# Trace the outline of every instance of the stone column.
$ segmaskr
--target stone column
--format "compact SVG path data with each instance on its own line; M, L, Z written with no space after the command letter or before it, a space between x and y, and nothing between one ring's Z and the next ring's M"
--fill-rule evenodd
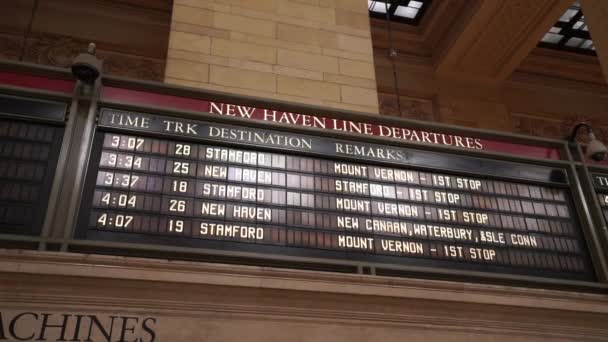
M312 1L278 0L176 0L174 4L165 82L200 88L329 107L377 113L378 105L367 0L322 0Z

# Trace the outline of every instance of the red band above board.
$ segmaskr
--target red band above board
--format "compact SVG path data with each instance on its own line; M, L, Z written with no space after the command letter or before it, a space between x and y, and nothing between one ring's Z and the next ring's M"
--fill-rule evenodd
M391 126L365 122L331 118L320 115L314 115L285 112L274 109L269 109L190 98L112 87L104 87L102 91L102 99L106 100L163 107L202 112L228 116L234 116L246 119L274 122L356 133L366 135L387 137L436 145L453 146L466 149L489 151L542 159L561 160L560 154L557 148L529 145L496 140L483 139L466 136L439 133L403 127Z
M67 93L72 93L74 88L75 80L56 79L10 72L0 72L0 84L43 90Z
M301 126L307 126L367 135L387 137L409 141L413 141L435 145L452 146L466 149L490 151L541 159L561 160L560 154L557 148L514 143L498 140L492 140L452 134L448 134L404 127L384 125L366 122L331 118L320 115L315 115L284 112L275 109L259 108L185 97L106 86L102 90L102 99L137 104L211 113L220 115L233 116L254 120L276 122ZM56 79L10 72L0 72L0 84L43 90L72 93L74 85L74 81L62 79Z

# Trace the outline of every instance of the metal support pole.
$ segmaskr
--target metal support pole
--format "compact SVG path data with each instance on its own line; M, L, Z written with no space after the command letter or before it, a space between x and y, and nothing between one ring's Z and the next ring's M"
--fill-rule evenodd
M39 243L39 250L45 250L47 246L45 240L49 236L50 230L56 216L57 206L63 185L64 185L64 177L67 165L69 153L71 146L76 124L76 118L78 111L79 100L78 99L81 88L81 82L76 82L73 92L73 96L71 102L61 149L58 159L57 166L49 198L47 210L45 216L43 225L40 236L44 239Z
M587 195L589 191L585 191L577 173L575 161L570 150L566 149L568 158L571 162L570 169L573 174L570 178L574 183L574 189L577 193L577 197L581 201L575 201L575 205L582 211L584 223L588 225L587 230L582 227L587 236L587 242L592 244L590 250L599 281L606 282L608 279L608 262L603 251L603 236L596 227L596 221L593 214L597 210L591 210L588 204L588 197ZM578 158L583 161L582 164L583 170L586 170L585 159L579 144L574 142L576 149ZM595 195L594 190L592 195Z
M98 103L101 90L101 78L98 78L93 85L82 84L80 95L88 102L88 110L86 116L86 121L84 125L82 139L79 144L79 150L78 154L76 176L70 197L70 202L67 213L67 219L65 225L63 237L64 241L69 239L72 235L78 212L80 205L81 194L83 187L88 166L89 157L92 143L93 130L95 123ZM68 247L67 243L61 243L61 251L67 251Z
M580 178L585 181L589 194L586 198L592 208L593 217L595 220L596 226L601 236L602 248L599 252L606 256L608 256L606 252L608 249L608 228L606 224L606 221L602 213L602 209L597 197L592 174L589 169L589 165L584 157L580 144L577 144L577 151L581 157L582 163L581 169L584 177Z

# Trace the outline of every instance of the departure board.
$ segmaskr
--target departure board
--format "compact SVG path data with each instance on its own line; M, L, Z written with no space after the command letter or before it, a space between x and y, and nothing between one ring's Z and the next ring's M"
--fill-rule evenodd
M598 199L602 212L604 220L608 222L608 173L595 173L591 176L593 176L594 186L596 190L596 195Z
M30 235L39 233L45 216L50 191L61 145L66 107L64 103L49 102L9 96L0 96L0 233L11 234L23 234Z
M77 232L77 238L183 246L364 261L372 263L407 265L585 280L592 280L594 275L572 202L566 174L562 169L352 141L182 119L103 108L94 142Z

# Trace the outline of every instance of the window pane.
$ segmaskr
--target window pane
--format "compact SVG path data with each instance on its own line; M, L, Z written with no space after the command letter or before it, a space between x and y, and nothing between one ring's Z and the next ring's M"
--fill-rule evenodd
M557 27L552 27L550 30L551 33L559 33L561 30L561 28Z
M398 6L395 12L395 15L398 16L409 18L415 18L416 14L418 13L418 9L409 7L402 6Z
M583 41L583 39L574 37L571 37L566 44L566 46L573 47L578 47Z
M542 39L541 41L544 42L556 44L561 40L563 36L558 34L547 33Z
M410 7L420 9L422 7L423 3L419 1L417 1L411 0L408 5Z
M559 20L563 22L568 22L577 14L578 10L574 9L568 9L562 16Z
M583 44L582 43L581 48L585 49L589 49L593 47L593 42L590 40L585 40Z
M380 13L386 13L386 5L384 2L374 1L368 0L368 2L369 10L373 12Z

